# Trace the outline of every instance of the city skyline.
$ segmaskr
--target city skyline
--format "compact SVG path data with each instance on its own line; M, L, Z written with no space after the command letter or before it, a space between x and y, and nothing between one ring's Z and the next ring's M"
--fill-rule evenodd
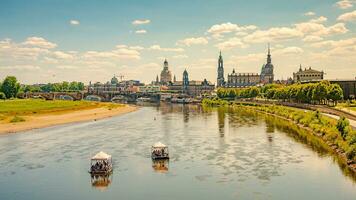
M311 67L325 72L325 79L354 79L356 75L356 39L355 35L356 9L356 0L330 1L300 1L286 2L278 0L262 3L254 0L248 2L227 0L221 1L183 1L177 2L155 1L137 1L123 2L109 1L105 4L94 1L45 1L39 0L31 2L17 0L13 1L2 1L0 9L0 25L2 29L0 36L0 79L12 74L25 83L41 83L67 81L81 81L85 83L98 81L105 82L115 75L124 75L124 79L137 79L149 84L163 68L164 59L168 60L172 76L176 74L177 80L181 80L184 69L188 69L191 79L202 80L206 78L215 83L216 81L219 51L221 50L224 58L225 76L234 69L238 72L246 73L250 72L259 73L262 65L266 63L267 43L271 43L271 49L276 79L286 79L293 76L293 72L297 72L301 63L303 67Z

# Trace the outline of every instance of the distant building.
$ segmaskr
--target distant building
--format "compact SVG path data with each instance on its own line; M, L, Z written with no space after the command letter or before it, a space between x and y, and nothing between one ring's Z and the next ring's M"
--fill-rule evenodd
M137 92L138 90L138 86L143 86L144 84L137 80L127 80L121 81L119 82L117 78L114 76L111 80L110 82L103 83L97 82L93 84L90 82L87 89L89 93L93 94L95 93L96 94L108 92L113 93L118 92L116 93L123 92Z
M265 84L272 83L273 83L274 79L274 67L272 63L270 51L270 47L268 43L268 50L267 59L267 63L262 66L261 71L260 79L261 83Z
M234 68L231 74L228 74L228 81L226 85L226 87L245 87L254 86L260 83L260 75L256 73L236 73L235 70Z
M245 87L254 86L260 84L266 84L273 83L274 81L274 67L272 63L271 55L270 51L270 47L268 45L267 63L262 66L260 75L257 73L236 73L234 68L232 73L227 75L227 82L225 81L224 76L224 70L223 59L221 53L220 51L220 53L218 61L217 78L217 87Z
M214 91L215 87L215 85L205 79L202 81L189 80L189 75L186 69L183 73L183 77L182 81L176 81L172 83L168 86L168 90L173 92L186 94L190 96L197 96L205 94L210 94Z
M356 97L356 78L355 80L349 79L351 80L339 80L335 79L337 80L330 80L329 79L330 83L334 83L339 84L343 91L344 100L345 99L355 99Z
M160 79L159 83L162 85L167 85L171 83L172 81L172 76L171 72L168 67L168 63L166 59L165 58L164 65L163 70L162 70L160 75ZM157 76L156 81L158 81L158 77Z
M218 61L218 65L217 74L218 74L217 79L217 87L223 87L225 85L224 74L223 59L221 54L221 50L220 53Z
M160 86L154 85L146 85L142 86L139 86L139 92L144 93L156 93L160 92Z
M299 71L295 73L293 73L293 81L296 82L305 82L316 81L323 80L324 76L324 72L323 71L319 71L315 70L310 67L307 69L306 67L303 71L302 68L302 66L300 65Z

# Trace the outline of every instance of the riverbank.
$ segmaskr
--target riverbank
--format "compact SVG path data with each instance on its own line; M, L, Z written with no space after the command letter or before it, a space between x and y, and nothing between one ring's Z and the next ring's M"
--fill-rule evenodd
M54 101L32 100L10 100L6 101L0 102L0 134L6 134L29 130L33 129L42 128L58 125L95 120L106 118L123 114L137 110L137 107L126 105L109 103L78 101Z
M344 129L346 133L340 133L337 127L338 122L334 119L322 115L317 111L310 111L294 108L284 106L274 105L264 105L253 103L246 102L242 103L236 103L230 102L223 100L218 99L216 100L204 100L202 105L213 106L229 106L233 108L239 108L252 109L259 112L276 116L282 118L291 122L306 130L313 135L320 138L341 158L345 161L352 171L356 172L356 132L348 125L346 125Z

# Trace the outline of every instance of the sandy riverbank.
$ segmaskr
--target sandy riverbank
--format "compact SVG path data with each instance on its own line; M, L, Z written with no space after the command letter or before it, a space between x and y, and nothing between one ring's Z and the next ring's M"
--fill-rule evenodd
M65 124L69 123L80 122L95 120L106 118L123 114L137 110L137 107L125 105L125 106L113 108L111 109L104 107L95 108L79 110L72 111L60 112L56 113L56 112L34 115L22 116L27 120L23 122L12 123L6 122L0 123L0 134L16 133L17 132L46 127Z

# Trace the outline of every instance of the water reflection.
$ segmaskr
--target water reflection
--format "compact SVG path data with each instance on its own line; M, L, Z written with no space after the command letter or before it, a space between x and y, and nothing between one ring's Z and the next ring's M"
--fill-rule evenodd
M91 174L91 183L92 187L93 187L101 191L105 191L109 186L112 182L112 173L108 174Z
M169 168L169 159L161 159L157 160L152 160L152 167L155 172L163 173L167 173Z

